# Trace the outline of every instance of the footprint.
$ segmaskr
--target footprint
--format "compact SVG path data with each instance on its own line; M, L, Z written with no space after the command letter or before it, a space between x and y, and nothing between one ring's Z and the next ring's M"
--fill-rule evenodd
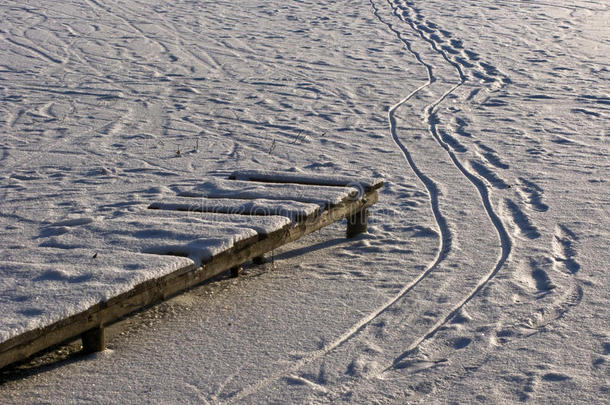
M527 372L522 376L518 375L513 377L512 381L516 383L517 387L519 387L516 392L521 402L525 402L531 399L532 394L535 390L537 383L537 377L536 373L532 372Z
M580 285L574 284L567 292L557 298L555 301L545 305L540 308L527 319L525 321L522 326L531 330L537 331L545 327L555 321L561 318L570 310L574 307L580 304L584 295L583 289Z
M486 83L490 83L494 82L494 79L490 76L489 76L484 73L477 70L474 70L471 72L474 77L483 81ZM507 105L505 102L503 105Z
M464 52L468 58L468 59L472 61L476 61L480 59L479 55L476 53L468 50L464 50Z
M451 39L451 41L450 42L452 47L455 48L459 49L463 48L463 44L462 40L456 39Z
M444 142L449 145L452 149L458 152L462 153L467 151L467 149L456 139L443 130L439 129L438 131L440 136L443 141Z
M576 235L571 230L565 226L560 224L556 227L553 243L553 247L555 263L555 268L558 269L565 268L570 274L574 274L579 271L581 266L576 260L577 253L574 246L578 239Z
M441 47L443 48L442 49L448 53L455 55L459 54L459 51L450 46L445 45Z
M487 146L480 142L477 142L477 146L482 150L481 154L489 163L498 168L503 169L508 169L510 166L502 161L497 154L495 150Z
M481 89L479 88L475 88L470 92L465 101L472 101L479 93Z
M452 343L453 348L458 350L467 347L472 341L472 339L467 337L461 337L453 340Z
M559 382L571 379L571 377L565 374L561 373L550 372L552 373L547 373L542 376L542 380L550 382Z
M590 103L606 105L610 105L610 97L598 97L591 95L585 95L587 94L579 96L575 100L584 103Z
M495 332L495 342L498 344L505 344L511 341L514 337L519 335L516 332L510 328L503 328L505 329L500 329Z
M590 116L599 117L597 118L601 117L601 114L597 112L589 110L582 108L574 108L570 110L573 113L579 113L584 114Z
M474 64L471 63L466 60L465 58L461 57L456 57L455 59L457 63L469 69L474 67Z
M488 76L495 76L499 75L499 73L498 69L494 66L487 63L481 62L480 61L479 65L485 72Z
M444 42L444 41L438 34L434 33L430 35L430 39L435 43L438 44ZM441 47L444 49L445 49L445 46Z
M537 211L543 212L547 211L549 207L542 202L543 189L541 188L533 182L520 177L519 179L521 186L519 189L520 193L528 205L533 209Z
M452 36L451 32L444 30L439 30L439 31L443 36L447 38L451 38Z
M355 358L357 359L352 360L348 366L345 372L346 375L353 377L361 377L365 375L366 362L359 358Z
M552 281L550 275L553 268L553 259L547 255L542 254L525 260L517 267L515 274L516 280L523 289L520 287L519 301L530 300L524 296L529 296L534 295L536 299L540 299L552 293L557 287Z
M557 287L553 284L545 267L552 268L553 260L547 257L543 257L545 258L539 259L530 258L531 275L536 287L538 293L544 295L549 293Z
M505 181L499 177L491 170L481 163L474 160L469 160L470 164L473 170L477 172L480 176L484 178L494 187L500 189L505 189L509 188Z
M423 32L430 34L434 33L434 30L431 29L426 26L427 25L421 24L416 25L417 29Z
M463 308L459 310L451 321L452 324L460 325L461 324L465 324L471 321L473 319L472 318L464 308Z
M455 119L457 128L456 129L456 133L461 136L464 137L472 137L472 134L465 130L468 126L468 122L462 118L456 117Z
M481 104L482 106L491 107L504 107L508 105L508 102L496 97L496 98L489 97L482 103Z
M289 376L282 378L288 385L295 386L306 386L318 392L324 393L328 392L326 388L321 385L299 376L291 375L293 376Z
M520 233L530 239L535 239L541 236L537 229L532 223L530 219L521 209L515 202L507 198L506 197L505 202L506 206L512 215L513 221L520 231Z

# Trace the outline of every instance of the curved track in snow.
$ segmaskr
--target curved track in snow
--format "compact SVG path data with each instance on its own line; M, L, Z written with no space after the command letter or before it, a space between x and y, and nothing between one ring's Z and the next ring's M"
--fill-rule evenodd
M428 76L427 81L410 93L389 109L388 118L391 137L411 169L425 187L429 196L430 205L440 236L438 249L435 257L418 276L406 285L388 301L363 318L335 340L295 362L289 367L281 370L234 394L227 402L232 403L250 395L291 373L337 349L357 335L373 321L403 298L443 262L451 250L451 231L444 216L439 207L439 186L416 165L411 153L401 140L398 132L395 113L419 93L436 81L433 71L433 66L425 62L421 56L391 23L386 22L380 15L378 7L373 0L369 0L375 17L390 29L419 63L425 68ZM387 0L395 15L408 25L452 66L456 69L459 77L459 83L453 86L425 108L426 120L428 124L428 132L445 151L453 164L472 185L476 188L487 216L495 228L501 243L501 252L493 268L458 302L452 307L451 311L441 318L430 328L410 345L405 352L395 359L392 365L386 367L383 371L391 369L396 363L401 361L424 341L434 336L436 332L459 312L462 307L475 297L500 270L510 255L512 245L512 241L504 225L491 204L488 188L480 178L465 168L447 143L442 140L437 129L436 111L446 98L465 83L467 79L459 65L448 58L446 54L432 42L425 38L415 25L403 20L399 14L400 8Z
M401 356L394 360L394 364L405 358L424 341L430 338L444 325L451 319L471 300L477 295L498 272L509 257L512 247L512 241L504 225L491 204L488 188L480 178L465 168L449 145L441 139L437 128L438 122L435 112L448 96L465 84L467 78L459 64L449 59L445 52L439 48L434 42L424 36L422 31L412 21L401 16L400 12L406 12L409 6L402 1L400 5L392 0L386 0L398 18L407 23L416 34L425 41L451 65L455 68L459 77L459 83L450 88L438 99L424 108L428 125L428 132L445 151L454 165L468 180L478 190L484 210L495 228L501 243L501 252L494 266L463 299L458 302L447 315L438 320L426 333L412 343ZM424 66L428 74L428 82L416 90L392 108L389 113L390 129L394 141L400 148L410 166L429 191L435 218L442 236L441 241L445 239L447 234L446 225L441 221L442 215L434 210L436 197L434 193L434 188L430 188L427 177L421 173L414 164L409 152L400 141L397 131L395 116L396 111L418 92L435 81L433 73L433 66L425 62L418 53L413 51L409 43L389 24L381 19L372 0L370 0L377 17L393 31L419 63ZM441 249L437 258L416 280L417 283L430 272L436 268L446 253L442 250L448 248L446 244L441 242ZM390 305L397 301L402 297L397 297ZM407 294L407 290L400 295Z

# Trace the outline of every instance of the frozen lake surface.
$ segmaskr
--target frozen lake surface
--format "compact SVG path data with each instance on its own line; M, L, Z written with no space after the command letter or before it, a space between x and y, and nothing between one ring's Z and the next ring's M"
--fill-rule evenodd
M22 263L36 263L38 249L58 248L63 240L82 241L83 227L100 226L117 211L126 218L153 201L169 201L178 193L218 181L238 169L264 169L343 176L383 177L386 181L372 215L369 233L352 240L343 239L343 224L333 225L277 252L266 265L247 268L242 277L207 284L134 317L112 337L105 352L3 377L1 403L450 403L602 403L609 396L610 327L608 262L610 178L610 6L604 1L486 1L471 2L382 0L338 1L229 1L7 0L0 5L0 240L4 270L13 268L16 251ZM27 302L33 296L21 295L24 305L19 317L35 317L41 309ZM0 309L13 308L15 296L2 294ZM33 279L50 269L32 264ZM74 289L86 279L74 278ZM69 265L59 275L70 277Z

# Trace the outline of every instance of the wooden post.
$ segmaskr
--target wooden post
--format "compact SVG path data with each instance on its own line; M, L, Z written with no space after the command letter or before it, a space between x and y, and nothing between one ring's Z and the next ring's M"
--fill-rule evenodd
M252 261L255 265L259 265L263 264L267 262L267 260L264 255L260 255L253 258Z
M347 217L347 230L346 234L347 238L352 238L359 234L367 231L368 227L368 218L369 214L368 209L365 208L351 216Z
M242 266L240 265L238 266L232 267L230 270L230 275L233 279L234 278L238 277L242 269Z
M93 329L87 331L82 334L81 337L83 348L83 352L88 353L100 352L106 350L105 334L105 330L103 326L100 326Z

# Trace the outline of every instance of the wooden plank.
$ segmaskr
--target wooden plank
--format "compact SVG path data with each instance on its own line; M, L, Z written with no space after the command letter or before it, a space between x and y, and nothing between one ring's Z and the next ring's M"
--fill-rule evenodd
M198 198L177 196L150 204L148 208L156 210L167 210L234 215L253 216L283 216L289 218L293 221L300 221L310 215L316 214L322 209L318 204L306 203L294 201L259 199L255 200L233 199L211 199L202 197Z
M178 212L164 212L145 209L141 212L133 212L127 216L97 221L72 228L67 232L47 238L39 246L69 248L76 247L94 249L114 249L126 251L159 254L169 254L188 257L197 262L208 259L215 254L235 245L249 244L265 235L264 226L253 226L245 221L240 223L212 222L198 215L189 216ZM277 230L290 224L290 219L279 217Z
M194 226L197 231L193 234L201 235L205 235L210 237L226 231L235 235L236 231L247 229L255 230L259 236L263 236L287 226L294 222L290 217L281 215L232 215L231 211L226 214L209 212L200 212L196 210L187 211L181 210L149 209L139 211L131 212L125 216L126 220L132 221L137 219L141 219L147 222L155 221L159 224L169 224L175 221L181 224L189 224ZM310 214L315 214L320 208L316 206L317 210L309 210ZM182 225L175 227L173 224L170 228L179 230ZM185 197L185 200L197 201L198 199ZM234 200L221 200L230 202Z
M131 211L120 217L116 217L116 219L128 221L139 220L161 222L168 220L172 221L174 220L184 223L195 222L203 225L202 229L209 227L220 226L227 228L233 227L240 228L245 228L260 229L260 233L268 233L278 229L292 222L288 216L271 214L269 215L255 215L251 216L243 215L228 215L224 213L208 212L201 212L197 210L190 211L167 209L169 210L148 208L136 211ZM262 209L264 206L262 202L249 200L226 200L211 200L231 205L235 201L235 207L239 207L242 204L254 204ZM173 197L168 200L180 204L187 201L196 204L201 200L200 198L180 197ZM308 204L307 205L319 210L319 206ZM309 213L315 213L316 209L312 209ZM185 215L185 213L190 213L193 215ZM267 228L269 232L262 231Z
M179 196L186 197L204 197L210 199L233 199L252 200L265 199L272 200L293 201L316 204L325 207L331 207L349 200L360 199L363 195L362 190L356 187L340 187L321 185L313 185L269 183L260 183L249 181L214 179L191 188L179 191Z
M161 256L116 250L42 248L31 249L16 248L0 251L0 298L0 310L2 314L0 321L0 343L36 327L45 326L88 309L93 305L109 298L130 290L147 279L156 278L172 273L182 267L194 264L192 260L173 256Z
M75 273L80 274L93 273L99 275L91 280L98 289L89 291L86 297L79 294L72 283L68 282L63 286L52 282L43 286L48 292L43 294L60 297L60 300L52 305L48 302L43 306L45 318L40 322L41 327L27 330L0 343L0 367L28 357L33 354L100 326L101 321L97 314L108 303L104 296L127 296L143 286L147 285L147 281L134 270L134 266L148 269L151 274L157 273L156 279L172 276L181 272L191 271L196 267L189 259L166 256L159 256L128 252L124 253L114 251L100 252L94 260L90 250L41 248L39 258L51 260L44 268L61 270L60 263L62 259L66 260L68 267L76 267ZM110 279L103 277L112 266L127 266L119 272L118 277L130 277L124 286L106 285L114 275ZM18 251L3 252L2 257L15 260L25 260ZM20 267L26 271L29 263L21 263ZM12 327L22 329L24 325L13 324ZM66 297L68 306L64 305L61 297ZM36 296L34 301L38 303L41 296Z
M173 296L225 271L238 266L256 257L261 256L285 244L296 240L312 232L341 219L352 216L373 205L378 199L377 191L373 190L368 192L360 199L353 201L345 201L318 215L312 215L303 221L271 233L263 238L241 246L235 246L211 258L211 260L198 267L191 265L185 266L166 276L144 282L127 292L96 305L83 312L45 327L24 333L0 344L0 368L10 364L27 358L45 349L69 340L93 329L102 328L116 321L123 316Z
M234 171L228 179L272 183L313 185L343 187L351 186L352 187L361 188L365 191L369 191L378 189L382 187L385 182L379 178L355 178L351 176L312 174L307 174L294 172L278 171L254 170L246 170L242 171Z

